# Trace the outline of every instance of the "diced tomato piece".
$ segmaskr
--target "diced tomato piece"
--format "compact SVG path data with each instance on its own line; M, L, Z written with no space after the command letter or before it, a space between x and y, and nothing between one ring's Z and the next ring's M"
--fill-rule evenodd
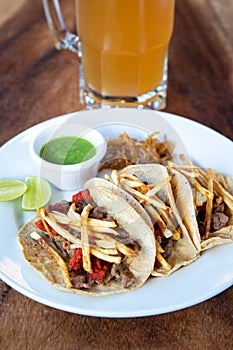
M91 197L88 189L81 191L77 193L72 196L72 202L75 203L78 201L83 200L87 203L91 203L93 200L93 198Z
M63 202L59 202L54 204L48 204L47 207L47 212L57 211L62 213L67 214L68 211L70 206L68 202L64 201Z
M93 280L99 283L99 284L103 284L105 276L109 268L110 264L111 263L102 260L96 257L92 256L92 266L93 272L88 275L89 279Z
M83 270L83 266L82 249L80 248L76 248L74 254L71 258L69 264L69 269L70 271L74 271L78 273L81 273Z
M42 220L41 219L37 221L35 222L37 223L35 223L38 228L43 231L46 231Z
M42 220L40 218L37 222L36 220L36 223L35 223L37 227L41 230L45 232L47 232L44 225ZM52 234L57 235L59 234L51 227L51 226L47 224L49 229Z

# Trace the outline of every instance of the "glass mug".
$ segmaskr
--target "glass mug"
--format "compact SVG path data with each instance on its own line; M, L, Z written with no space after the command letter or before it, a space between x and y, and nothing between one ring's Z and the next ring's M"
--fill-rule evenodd
M88 107L95 107L107 105L113 106L132 107L148 106L154 109L163 109L166 104L167 82L167 59L169 43L172 36L174 17L175 0L76 0L76 24L78 36L68 32L63 20L58 0L43 0L44 9L48 24L55 38L55 46L59 49L64 48L78 52L80 63L80 99Z

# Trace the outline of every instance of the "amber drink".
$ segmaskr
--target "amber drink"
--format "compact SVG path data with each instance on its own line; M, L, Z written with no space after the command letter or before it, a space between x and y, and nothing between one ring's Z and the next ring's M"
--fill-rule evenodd
M77 31L81 41L84 82L84 98L87 98L87 103L133 106L142 105L150 105L156 109L161 109L165 106L167 83L167 53L173 29L174 11L175 0L76 0Z

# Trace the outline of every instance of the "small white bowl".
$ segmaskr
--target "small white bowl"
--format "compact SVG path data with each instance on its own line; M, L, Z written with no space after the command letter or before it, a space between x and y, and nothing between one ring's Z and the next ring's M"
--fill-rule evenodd
M39 130L35 136L31 144L30 151L33 158L39 165L40 169L40 177L47 179L50 182L59 189L69 191L81 189L87 180L97 175L99 164L106 152L107 146L106 141L102 134L95 129L79 124L73 118L65 121L63 120L59 121ZM65 136L71 136L80 137L89 141L95 146L96 153L92 158L80 163L69 165L60 165L48 162L40 157L40 150L49 140Z

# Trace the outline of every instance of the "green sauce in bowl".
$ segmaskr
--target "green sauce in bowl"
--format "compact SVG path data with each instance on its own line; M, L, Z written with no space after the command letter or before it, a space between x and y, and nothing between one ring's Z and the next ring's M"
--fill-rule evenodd
M62 165L68 165L81 163L91 158L96 155L96 149L94 145L86 139L78 137L72 136L65 136L63 137L55 138L43 145L41 149L39 154L41 158L51 163Z

